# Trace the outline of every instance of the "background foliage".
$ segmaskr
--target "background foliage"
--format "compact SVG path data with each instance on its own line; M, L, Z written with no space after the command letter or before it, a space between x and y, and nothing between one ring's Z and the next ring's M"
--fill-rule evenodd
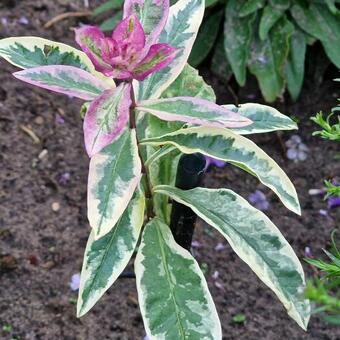
M303 83L305 67L305 58L307 47L320 41L327 56L333 64L340 68L340 15L337 7L340 0L207 0L205 17L189 60L190 64L196 67L205 60L209 62L213 72L227 80L234 75L239 85L244 87L246 80L247 70L256 77L266 102L272 102L283 93L286 87L294 101L298 98ZM114 14L101 24L101 29L110 31L115 25L121 16L122 0L109 0L95 10L93 15L99 15L112 10Z

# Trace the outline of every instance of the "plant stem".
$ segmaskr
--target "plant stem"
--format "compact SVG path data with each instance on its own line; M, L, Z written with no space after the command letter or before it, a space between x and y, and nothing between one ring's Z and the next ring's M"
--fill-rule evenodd
M149 174L148 169L145 165L141 152L138 137L137 138L138 151L141 162L142 170L142 171L145 181L144 180L145 186L144 184L145 195L147 203L147 216L148 220L149 220L155 216L154 212L152 192L152 185L151 183ZM132 81L130 82L131 86L131 99L132 103L130 107L130 119L129 123L130 125L130 129L136 129L137 124L136 123L136 113L135 109L136 107L136 103L134 91Z

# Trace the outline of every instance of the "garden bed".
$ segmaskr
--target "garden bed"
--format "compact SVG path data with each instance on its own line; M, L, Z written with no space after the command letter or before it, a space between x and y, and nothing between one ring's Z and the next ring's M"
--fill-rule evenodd
M6 326L0 333L0 339L10 339L14 336L18 339L142 339L145 333L138 305L134 279L120 279L85 317L77 320L74 302L77 296L69 287L71 275L80 271L83 253L90 229L86 216L86 188L88 160L83 148L82 123L79 113L81 102L60 95L50 94L14 80L10 73L15 69L1 59L0 88L0 164L0 327ZM205 180L206 187L226 187L234 189L245 198L257 189L261 189L267 196L270 206L268 215L280 229L302 260L306 246L310 248L313 255L319 255L329 240L331 231L339 225L340 209L327 210L327 205L320 196L309 196L308 189L322 187L322 181L340 174L340 162L333 157L339 154L338 145L310 136L315 127L308 118L320 110L327 112L336 104L336 84L327 79L319 88L306 78L304 89L298 103L292 103L288 100L275 103L275 107L285 114L293 115L299 119L300 131L278 134L257 135L255 141L280 164L295 184L301 201L302 218L290 213L280 202L249 175L232 167L209 170ZM195 255L200 264L207 264L206 277L220 316L225 339L340 339L340 328L329 326L313 316L307 333L303 332L286 314L285 310L274 296L233 252L220 235L199 221L194 238L196 246ZM62 21L48 29L43 29L43 24L56 15L71 10L83 10L83 1L79 0L70 5L64 0L19 1L9 0L8 5L0 5L0 37L19 35L35 35L74 45L72 28L79 24L79 19ZM307 161L294 163L286 158L284 143L291 135L297 133L309 149ZM203 68L201 72L216 91L219 103L232 103L233 98L225 85ZM238 91L240 102L262 102L259 91L250 78L249 87ZM237 323L232 317L238 314L245 315L245 323ZM308 276L314 275L308 265L304 265ZM320 214L320 209L326 210L328 215Z

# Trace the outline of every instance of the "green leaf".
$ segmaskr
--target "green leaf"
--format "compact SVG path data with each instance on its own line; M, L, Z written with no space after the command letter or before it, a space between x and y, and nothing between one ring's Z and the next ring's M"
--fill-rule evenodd
M233 74L231 67L228 61L226 53L224 47L224 40L223 35L220 35L215 45L215 46L211 62L211 69L215 76L219 77L221 79L226 82L228 82Z
M276 98L278 96L282 94L285 85L283 75L284 66L288 56L289 50L289 40L294 30L294 26L284 17L282 17L271 31L268 38L264 42L257 37L254 38L251 48L251 54L248 63L250 72L255 75L258 80L263 96L267 102L273 102Z
M194 68L187 64L186 65L181 73L176 79L162 94L162 98L169 98L182 95L204 99L215 102L216 98L213 89L205 83L203 79ZM159 158L159 159L151 164L150 173L150 177L153 185L175 183L175 179L177 170L177 165L179 158L179 151L177 150L168 153L166 157ZM144 137L151 137L160 136L180 129L185 124L180 122L167 122L148 114L146 118L147 122L144 129L145 133ZM163 195L156 194L154 198L155 213L165 221L170 223L170 217L171 207L168 202L167 198ZM154 147L148 146L147 149L148 159L152 158L157 151Z
M160 96L165 90L179 75L185 66L198 32L204 13L204 0L179 0L175 5L171 6L167 23L159 38L159 42L166 43L179 50L175 58L168 66L157 72L153 73L144 80L144 81L136 83L136 91L138 100L155 99L160 97Z
M334 14L340 13L339 12L339 11L336 6L335 1L336 0L325 0L326 3L330 11Z
M158 160L164 156L167 155L173 151L177 149L176 148L172 146L165 146L160 148L149 157L145 163L145 166L149 166L150 165L154 162Z
M272 189L278 196L286 207L297 214L301 213L300 206L294 186L284 172L273 159L272 159L254 143L246 138L236 134L228 129L196 127L194 128L182 129L166 135L156 138L150 138L142 141L141 143L155 146L164 145L174 145L183 153L190 154L198 152L211 157L231 163L237 166L255 176L265 185Z
M202 77L201 77L196 69L187 64L186 64L182 72L170 86L162 93L161 98L169 98L182 96L191 97L195 97L208 100L214 102L216 101L216 97L214 91L210 85L206 84Z
M240 17L244 17L249 15L264 7L266 0L245 0L247 1L242 0L240 1L238 0L238 3L239 1L241 5L240 10L238 14Z
M226 7L224 29L224 46L227 57L236 79L240 86L244 86L246 79L246 66L249 55L251 40L252 40L254 15L244 18L240 18L239 15L243 1L233 0L228 0Z
M279 9L273 8L272 6L268 5L264 8L261 18L259 28L259 35L261 40L263 40L267 39L268 35L269 32L278 20L284 15L284 11Z
M222 19L223 13L222 11L218 11L206 17L202 24L198 33L198 35L194 44L189 58L189 62L191 66L197 67L209 54L214 45L216 39L219 31L220 23Z
M7 38L0 40L0 56L2 57L15 66L23 69L39 67L39 66L58 65L73 66L89 72L112 87L114 83L112 79L105 77L100 73L95 70L91 61L85 53L70 46L41 38L28 36L29 37L17 37Z
M162 157L152 162L149 167L149 175L152 186L163 184L175 184L175 180L177 171L177 166L180 155L180 153L176 147L176 149L169 152L166 157ZM180 122L171 122L163 121L156 117L149 114L144 114L143 121L144 125L140 127L144 133L144 136L139 135L139 140L155 136L158 136L178 130L184 125ZM154 194L153 196L154 210L156 215L164 221L169 224L170 222L171 205L169 203L167 198L163 195ZM156 156L157 152L163 148L146 145L141 145L141 150L145 150L144 158L149 160Z
M327 55L334 65L340 68L340 50L339 46L340 36L340 24L339 15L333 15L327 7L317 4L311 4L307 7L297 4L291 8L291 14L299 26L308 33L321 41Z
M293 120L286 116L282 114L274 108L269 106L253 103L246 103L238 106L232 105L223 105L228 109L233 111L251 120L253 123L250 125L240 128L230 129L235 133L243 135L258 133L265 133L280 130L292 130L297 129L297 125Z
M115 226L112 225L112 230L103 237L95 241L94 231L91 232L86 248L85 252L80 284L77 311L78 317L82 316L88 312L108 289L117 279L128 263L135 249L144 220L145 198L141 190L138 188L135 193L134 197Z
M91 226L94 230L95 239L98 239L108 233L117 222L123 213L132 197L141 177L141 164L138 153L136 134L134 130L126 129L116 140L106 147L100 152L92 157L90 163L88 185L88 218Z
M213 189L197 188L185 191L169 186L154 187L155 192L162 193L182 204L191 208L197 215L219 231L227 240L235 252L276 295L286 308L288 313L302 328L306 330L310 314L310 307L308 301L304 299L303 293L305 284L303 269L292 248L274 224L260 211L251 206L247 201L232 191L224 189Z
M288 58L287 62L285 66L285 72L287 83L288 90L293 100L297 100L301 90L303 84L305 64L305 58L307 45L306 38L305 34L299 29L295 29L290 41L290 49Z
M205 3L206 8L211 7L219 2L219 0L206 0Z
M96 16L114 9L118 9L122 7L124 1L122 0L109 0L104 3L96 8L93 12L93 16L94 14Z
M269 0L270 5L274 8L279 10L284 11L288 9L291 5L291 0Z
M116 13L111 17L106 20L99 26L101 30L105 32L110 31L112 31L114 28L118 23L121 19L123 14L122 11L119 11Z
M159 159L151 164L150 169L150 179L152 183L152 186L163 184L168 184L175 185L177 170L178 162L181 155L176 147L175 150L171 150L166 156ZM170 224L171 209L171 205L168 201L168 199L166 196L155 193L153 197L154 206L154 210L157 217L158 217L168 224ZM150 145L148 148L152 148Z
M139 301L145 328L150 339L198 340L205 339L218 340L222 339L221 328L217 313L203 274L195 260L190 253L181 247L175 242L168 226L158 219L154 219L146 225L136 259L135 264L136 281Z

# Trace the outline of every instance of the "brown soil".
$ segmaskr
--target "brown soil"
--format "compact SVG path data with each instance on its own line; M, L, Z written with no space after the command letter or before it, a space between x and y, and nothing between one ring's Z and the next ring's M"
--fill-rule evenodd
M14 68L1 59L0 88L0 157L1 167L0 182L0 326L11 326L11 333L0 330L0 339L46 339L50 340L69 339L141 339L145 334L138 306L134 279L120 279L89 314L81 319L76 319L74 301L77 295L71 291L68 284L72 274L80 271L83 253L89 231L86 215L86 187L88 160L84 151L79 110L81 102L31 87L13 79L11 75ZM298 103L279 102L275 105L283 112L297 116L301 122L299 134L310 149L308 161L297 163L286 160L281 141L287 140L292 133L260 135L254 139L283 167L296 185L302 203L303 215L298 217L288 212L276 198L263 188L250 176L231 167L212 170L207 174L205 184L210 187L230 187L245 197L258 187L267 193L270 204L269 217L276 223L292 245L299 257L303 257L305 247L309 245L314 255L319 255L329 240L330 232L337 227L340 219L340 209L335 209L326 217L319 215L319 209L327 209L321 198L308 196L308 189L322 187L322 179L340 175L340 164L334 158L338 150L336 144L311 137L314 127L308 118L322 108L326 113L336 102L335 85L327 80L320 88L306 87ZM237 257L228 246L218 253L214 248L218 242L224 242L222 237L200 221L194 238L202 245L195 253L199 262L208 264L207 279L221 319L225 339L340 339L340 328L332 327L313 317L307 334L299 329L273 295ZM56 15L67 11L83 9L81 0L71 2L63 0L32 0L20 1L8 0L0 4L0 19L7 18L7 25L0 24L0 38L18 35L37 35L74 45L71 27L80 23L74 19L63 21L49 29L42 28L43 24ZM217 91L220 102L233 102L224 85L204 71ZM241 89L238 95L245 101L261 101L257 88ZM40 143L34 144L30 136L22 130L22 126L30 129L39 137ZM246 321L243 325L231 321L234 314L245 314ZM13 23L22 16L29 19L28 25ZM215 271L219 272L219 289L211 276ZM60 184L60 176L70 173L70 180ZM305 266L308 275L312 274L310 268Z

